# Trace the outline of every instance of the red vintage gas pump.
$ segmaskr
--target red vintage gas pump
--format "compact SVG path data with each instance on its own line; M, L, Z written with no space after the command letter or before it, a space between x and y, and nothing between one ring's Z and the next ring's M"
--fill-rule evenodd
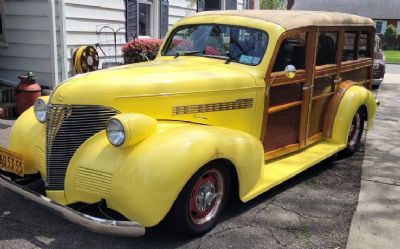
M39 84L37 84L36 80L37 80L36 76L34 76L32 72L30 72L26 75L24 75L17 77L21 80L17 87L16 92L16 112L19 116L21 114L26 110L33 105L35 100L39 97L41 96L41 88Z

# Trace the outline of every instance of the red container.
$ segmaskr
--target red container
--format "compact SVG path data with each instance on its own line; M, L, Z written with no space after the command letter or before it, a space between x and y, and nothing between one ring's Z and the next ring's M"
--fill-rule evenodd
M41 88L39 84L37 84L36 79L31 73L28 73L28 75L19 76L20 82L16 90L16 113L19 115L23 113L26 110L33 105L35 100L39 97L41 96Z

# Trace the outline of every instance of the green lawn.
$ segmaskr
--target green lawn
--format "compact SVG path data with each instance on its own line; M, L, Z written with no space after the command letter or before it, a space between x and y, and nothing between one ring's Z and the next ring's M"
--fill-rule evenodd
M386 57L386 61L387 63L400 64L400 50L385 50L383 51Z

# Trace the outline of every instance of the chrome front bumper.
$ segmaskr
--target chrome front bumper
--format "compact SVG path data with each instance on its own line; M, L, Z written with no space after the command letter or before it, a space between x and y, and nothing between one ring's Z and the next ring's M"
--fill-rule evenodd
M0 186L10 190L23 196L31 200L48 208L72 222L85 227L94 232L114 235L130 237L137 237L141 236L145 234L145 228L140 224L135 222L129 221L122 221L110 220L94 217L77 211L71 208L56 203L46 197L32 191L20 185L16 184L0 175Z

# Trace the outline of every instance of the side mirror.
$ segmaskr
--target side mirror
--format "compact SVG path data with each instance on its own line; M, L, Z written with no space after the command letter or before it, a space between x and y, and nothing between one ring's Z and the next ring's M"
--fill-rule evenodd
M291 65L287 65L285 68L285 76L290 79L294 78L296 74L296 70L295 66Z

